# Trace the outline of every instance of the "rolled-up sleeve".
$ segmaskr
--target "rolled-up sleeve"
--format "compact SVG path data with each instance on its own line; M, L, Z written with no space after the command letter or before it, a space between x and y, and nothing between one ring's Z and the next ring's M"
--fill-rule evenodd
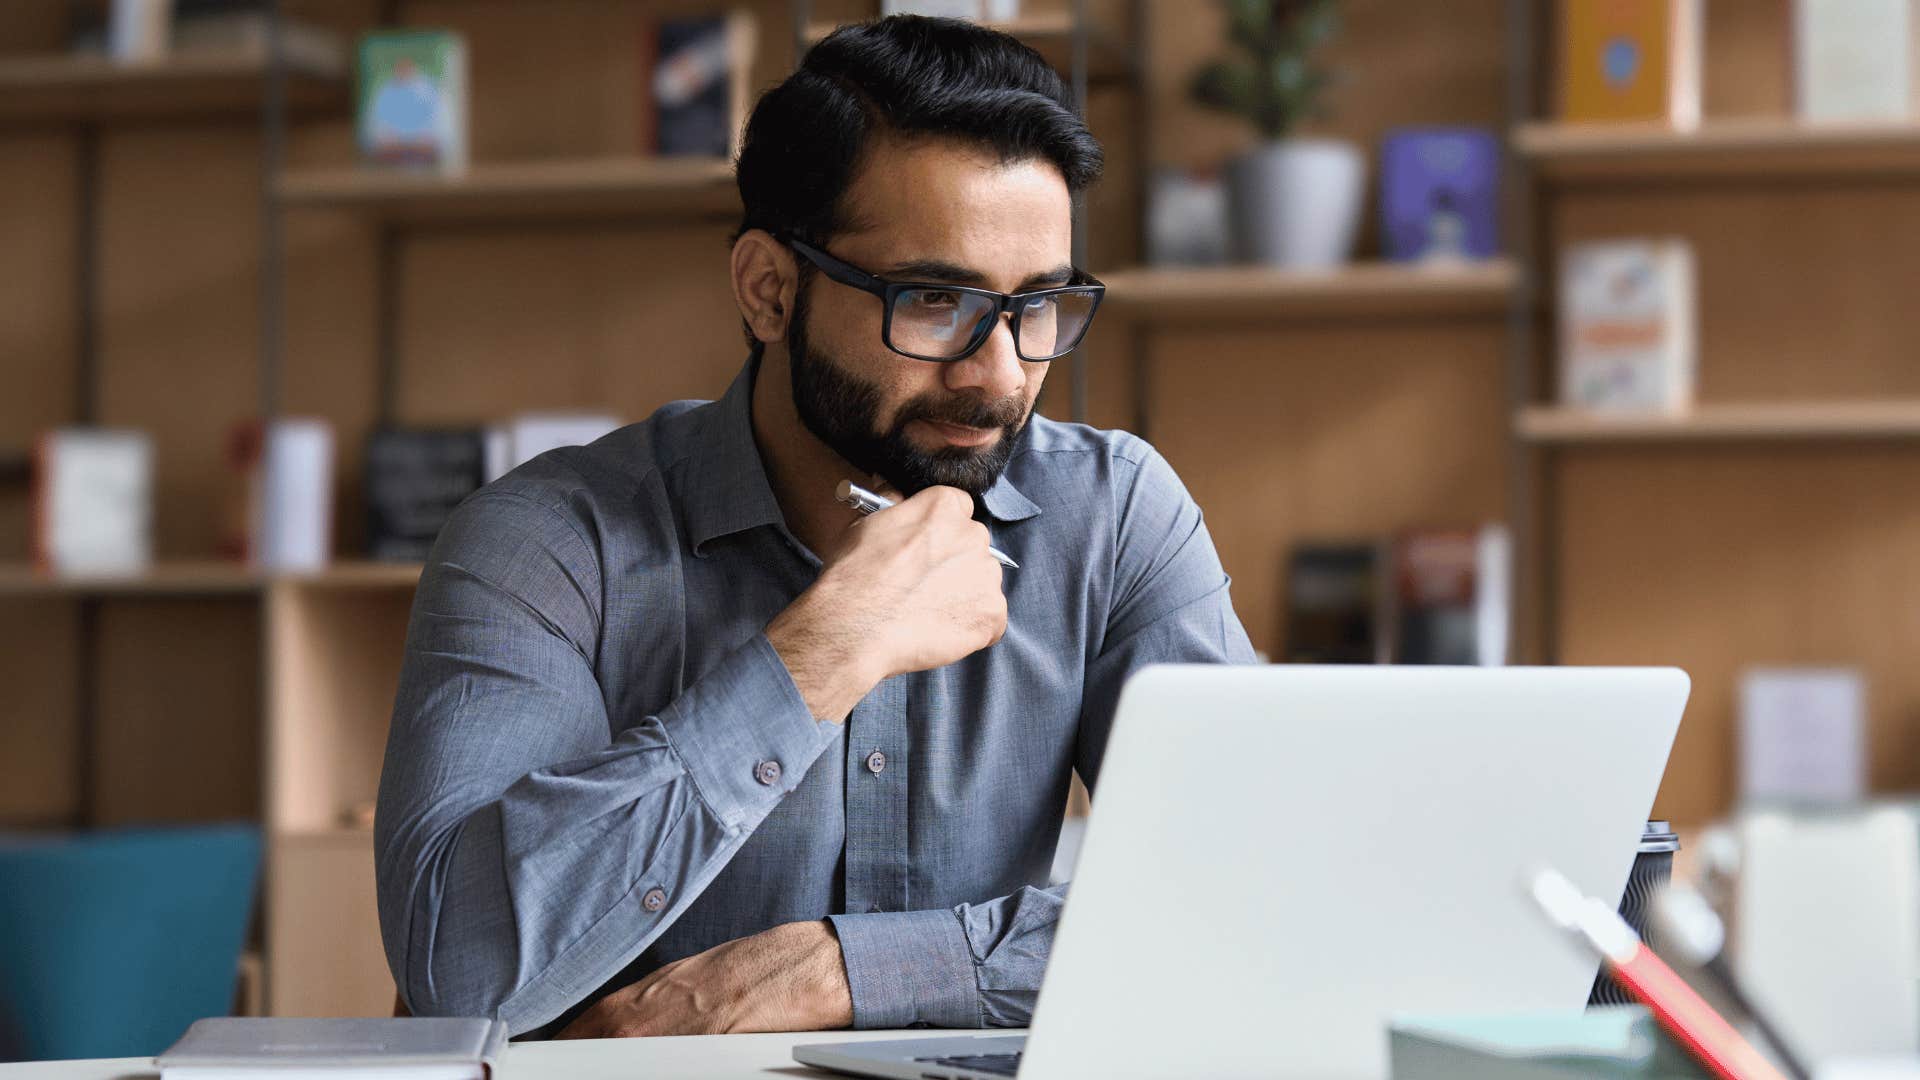
M547 1023L612 977L672 925L834 739L838 728L815 720L764 633L747 639L658 712L614 735L593 664L599 642L601 586L597 553L574 523L553 508L513 492L489 490L466 501L441 532L417 590L381 782L375 838L381 928L389 966L408 1006L417 1015L499 1016L516 1035Z
M1257 658L1230 602L1230 586L1198 508L1168 464L1146 444L1131 439L1133 482L1117 491L1113 600L1099 650L1087 667L1075 767L1093 787L1122 684L1136 669L1151 663L1254 663ZM1030 1022L1068 886L1049 888L1027 887L1007 896L949 909L834 916L854 1003L856 1028L1024 1026Z

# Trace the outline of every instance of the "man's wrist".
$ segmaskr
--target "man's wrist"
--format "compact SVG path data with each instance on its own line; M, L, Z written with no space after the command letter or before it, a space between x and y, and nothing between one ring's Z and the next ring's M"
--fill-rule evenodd
M804 593L769 623L765 633L815 718L839 723L882 677L873 673L871 636L842 618L828 591L817 586Z

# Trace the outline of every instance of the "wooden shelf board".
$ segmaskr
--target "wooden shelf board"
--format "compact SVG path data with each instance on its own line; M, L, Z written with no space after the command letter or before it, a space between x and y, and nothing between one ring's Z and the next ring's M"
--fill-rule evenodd
M476 164L456 175L352 168L290 170L278 179L278 194L287 206L345 209L396 222L469 221L568 218L620 218L720 220L739 215L739 204L730 163L721 159L616 157L611 158L544 160Z
M368 561L342 561L333 564L323 571L278 575L275 582L300 587L339 588L412 588L418 583L423 567L418 563L391 563Z
M119 63L97 56L55 54L0 59L0 123L122 120L224 115L257 120L263 106L267 69L266 56L259 50L181 53L150 63ZM287 84L289 108L301 111L333 107L344 108L348 100L343 73L293 69Z
M1037 51L1064 76L1069 74L1072 59L1073 17L1070 11L1023 14L1013 20L985 22L981 24L1009 34ZM1124 79L1130 70L1131 62L1123 45L1097 23L1088 27L1088 74L1091 81L1103 82ZM819 42L842 24L829 21L809 23L806 38L809 45Z
M1901 122L1804 123L1788 117L1712 121L1688 130L1649 124L1577 124L1539 123L1520 126L1513 135L1514 148L1549 177L1568 180L1655 178L1681 176L1764 177L1861 173L1909 173L1920 171L1920 125Z
M1705 405L1683 414L1614 414L1554 406L1525 408L1517 419L1517 430L1525 441L1542 444L1586 444L1715 441L1875 440L1920 439L1920 401L1786 404L1743 404Z
M1520 276L1514 263L1504 258L1452 267L1436 267L1369 261L1325 272L1285 271L1247 266L1132 269L1103 276L1108 289L1105 305L1115 313L1145 321L1180 322L1268 322L1284 319L1362 315L1505 314Z
M390 564L350 561L337 562L323 571L268 575L240 563L209 560L158 562L145 571L124 575L54 575L25 564L0 565L0 597L196 597L257 594L271 582L283 582L298 586L358 588L362 587L411 588L417 581L422 568L417 564Z

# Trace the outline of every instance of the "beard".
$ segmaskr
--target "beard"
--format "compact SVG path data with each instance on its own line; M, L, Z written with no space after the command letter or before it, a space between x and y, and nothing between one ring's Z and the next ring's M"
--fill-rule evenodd
M906 496L932 486L953 486L977 497L998 481L1025 430L1032 408L1017 395L995 401L978 394L929 392L910 399L899 408L887 430L880 430L881 390L811 349L806 331L807 312L804 289L797 299L787 335L793 399L801 421L814 436L855 468L880 477ZM916 419L1001 431L1001 437L986 447L946 446L931 452L918 448L908 438L904 429Z

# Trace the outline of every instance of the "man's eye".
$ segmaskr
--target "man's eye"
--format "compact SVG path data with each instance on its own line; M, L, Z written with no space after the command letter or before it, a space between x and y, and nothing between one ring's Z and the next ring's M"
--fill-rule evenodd
M1025 312L1037 314L1051 306L1054 298L1042 296L1028 299L1024 305Z
M960 301L960 297L957 293L945 291L921 291L914 294L913 301L916 306L923 308L935 310L945 310L957 306Z

